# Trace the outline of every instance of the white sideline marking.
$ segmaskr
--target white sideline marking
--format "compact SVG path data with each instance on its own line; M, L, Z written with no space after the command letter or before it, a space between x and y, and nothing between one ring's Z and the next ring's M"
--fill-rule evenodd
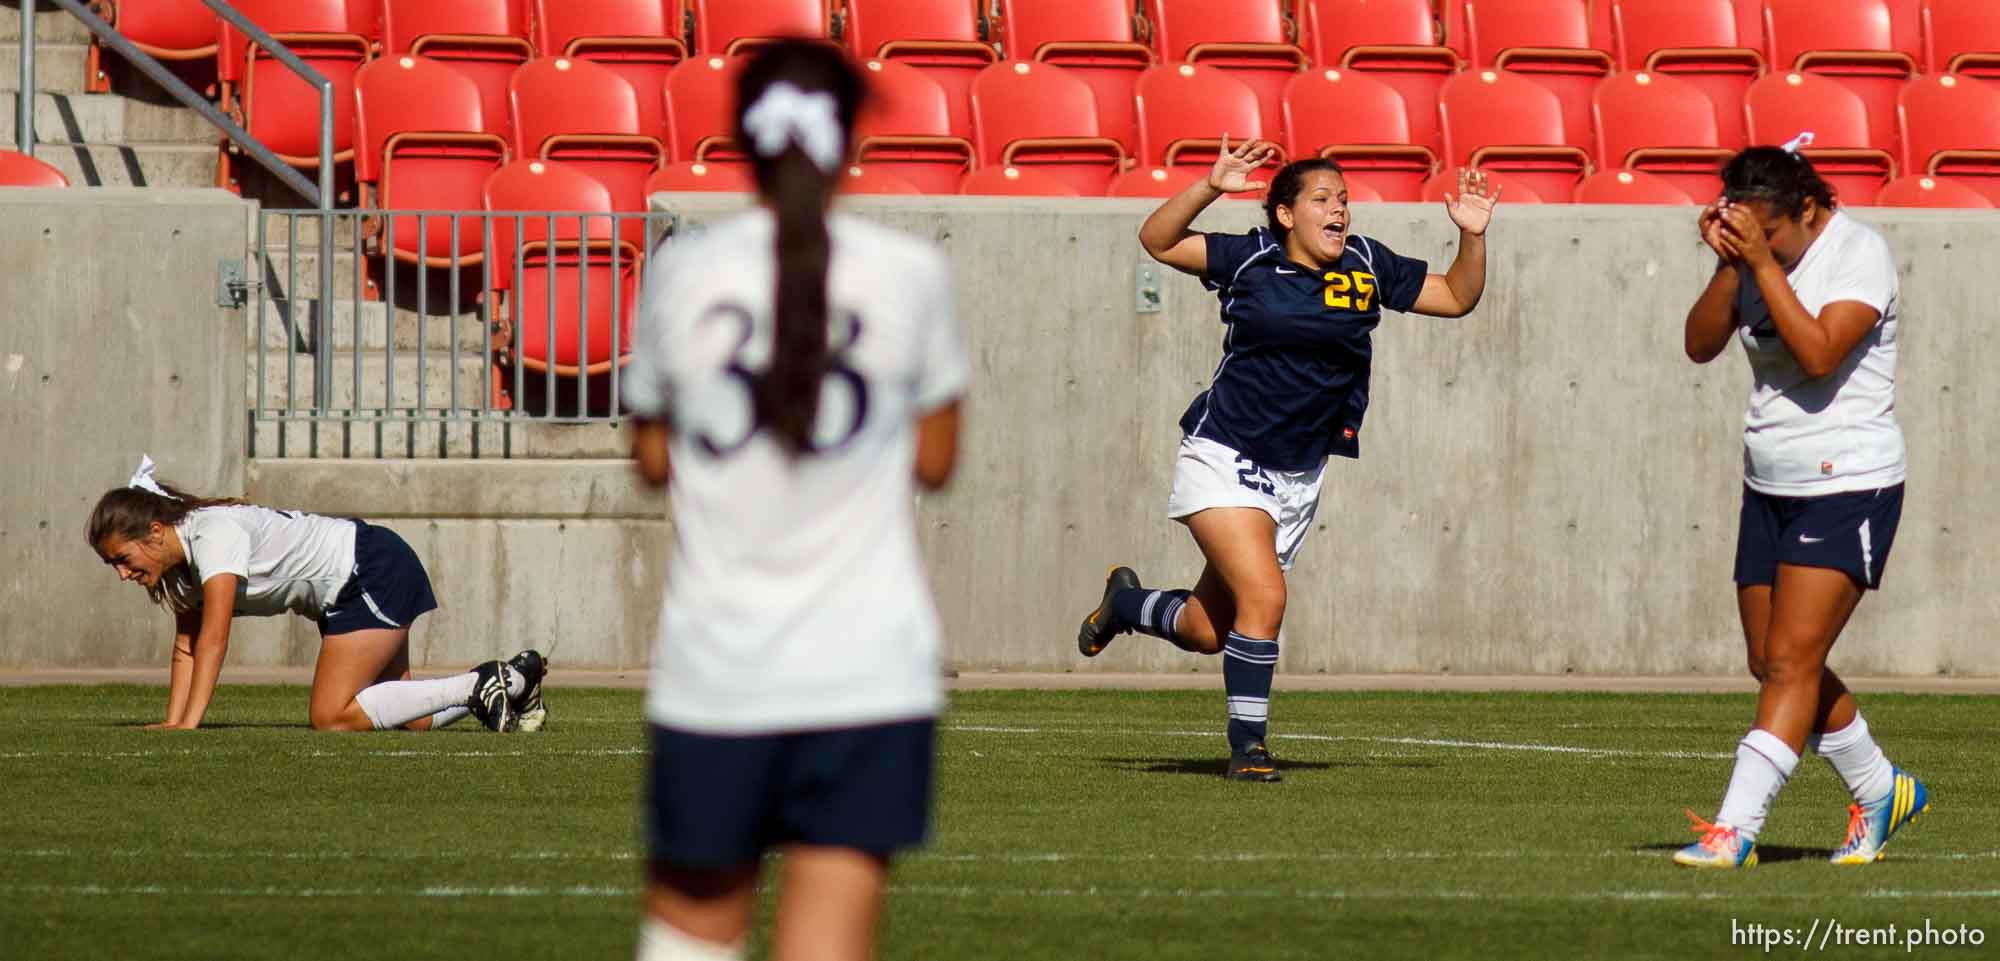
M1249 898L1336 901L1399 901L1422 900L1515 902L1532 901L1602 902L1609 901L1658 902L1727 900L1825 900L1830 896L1822 892L1620 889L1567 893L1535 892L1488 892L1465 889L1395 890L1231 888L1003 888L962 885L891 884L890 896L989 899L993 897L1139 899L1232 899ZM189 888L154 885L115 886L111 885L0 885L0 894L78 897L186 897L311 899L316 898L470 898L635 897L643 891L639 887L607 885L473 887L438 885L409 889L377 888L311 888L253 887ZM1900 900L1923 899L1980 900L2000 899L2000 889L1920 890L1872 889L1843 895L1863 900Z
M1518 743L1451 739L1350 735L1329 735L1278 732L1271 735L1272 740L1331 742L1357 742L1468 749L1568 754L1596 757L1627 757L1681 759L1734 759L1735 753L1671 751L1652 751L1610 748L1594 748L1536 743ZM947 725L942 730L955 732L1073 736L1097 734L1107 735L1212 738L1218 736L1219 730L1191 731L1109 729L1053 729L973 725Z
M1387 850L1296 852L1153 853L1037 852L912 853L899 858L898 862L981 863L1252 863L1372 861L1407 861L1659 858L1660 851L1611 849L1588 852L1543 849L1537 850ZM288 851L254 850L204 851L133 849L84 850L57 848L0 850L0 859L70 859L121 858L169 860L227 860L332 861L387 860L405 861L450 860L495 856L483 851ZM644 854L633 851L527 851L498 854L503 859L519 861L642 861ZM1896 861L1971 861L2000 859L2000 850L1975 852L1895 854Z

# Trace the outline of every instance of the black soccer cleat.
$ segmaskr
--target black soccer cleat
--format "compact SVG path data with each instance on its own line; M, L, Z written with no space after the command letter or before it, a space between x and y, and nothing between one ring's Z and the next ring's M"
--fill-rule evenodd
M523 732L535 732L541 728L546 718L546 708L542 698L542 682L547 670L547 661L542 653L532 648L518 653L507 662L512 671L522 677L525 683L521 697L510 699L515 720L512 730Z
M1101 653L1118 634L1130 629L1129 625L1122 624L1113 613L1112 598L1121 590L1140 588L1141 584L1137 574L1131 568L1120 566L1109 571L1100 605L1083 620L1078 633L1078 650L1084 657L1094 657Z
M1273 758L1262 744L1257 744L1244 754L1231 756L1225 777L1230 780L1257 782L1277 782L1283 780Z
M507 691L513 670L507 663L496 660L484 663L475 668L475 687L467 705L474 717L489 730L500 733L511 731L515 720L514 709Z

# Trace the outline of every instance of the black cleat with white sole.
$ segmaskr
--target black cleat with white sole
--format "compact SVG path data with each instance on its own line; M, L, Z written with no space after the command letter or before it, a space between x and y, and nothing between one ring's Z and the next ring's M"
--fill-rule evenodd
M1083 620L1078 633L1078 650L1084 657L1095 657L1105 649L1117 635L1131 629L1130 625L1121 623L1113 612L1112 600L1119 591L1139 588L1141 584L1137 574L1131 568L1120 566L1109 571L1099 606Z
M537 732L545 721L547 712L542 697L542 682L547 670L547 660L541 652L528 648L507 661L512 671L525 681L522 696L511 699L511 706L515 717L513 730L524 732Z
M489 730L502 733L512 730L515 720L514 708L507 691L514 670L506 663L496 660L484 663L475 668L475 687L467 705L474 717Z

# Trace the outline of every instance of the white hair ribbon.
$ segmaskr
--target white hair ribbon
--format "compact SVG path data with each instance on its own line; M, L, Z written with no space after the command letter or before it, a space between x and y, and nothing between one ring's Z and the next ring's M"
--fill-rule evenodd
M154 478L156 465L149 455L142 454L141 461L128 483L128 487L144 490L171 500L177 499L163 488Z
M1803 131L1781 147L1786 153L1796 155L1800 149L1812 146L1816 138L1813 131Z
M752 147L759 156L774 157L781 155L791 144L796 144L820 171L831 174L841 164L845 136L838 117L838 102L829 92L806 93L793 84L780 82L771 85L744 114L744 128L754 140Z

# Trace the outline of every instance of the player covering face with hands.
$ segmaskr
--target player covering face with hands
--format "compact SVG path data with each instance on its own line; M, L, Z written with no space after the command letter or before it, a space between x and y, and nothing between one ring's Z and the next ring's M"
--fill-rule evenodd
M426 571L410 547L391 530L361 521L258 506L231 498L203 498L157 481L151 459L145 457L129 483L103 494L88 520L88 542L123 581L137 583L174 616L174 636L167 717L153 729L194 729L201 725L213 700L235 617L299 614L316 622L322 635L309 704L309 721L317 730L432 729L472 716L493 731L538 730L547 714L540 692L545 660L534 650L451 677L411 681L408 637L415 619L437 607Z
M1893 834L1928 807L1926 786L1889 763L1847 687L1827 665L1829 651L1866 591L1879 588L1901 513L1907 454L1894 411L1899 285L1891 250L1880 235L1836 206L1832 192L1795 146L1750 148L1733 158L1723 172L1724 195L1701 212L1700 238L1718 256L1716 271L1685 320L1685 352L1699 364L1717 358L1733 338L1742 344L1756 380L1744 424L1745 477L1734 576L1750 671L1760 684L1755 723L1738 747L1734 769L1714 823L1693 817L1700 840L1674 855L1680 865L1716 868L1751 867L1770 806L1808 749L1823 755L1853 795L1845 837L1831 859L1838 864L1871 864Z
M1228 708L1229 778L1273 782L1281 776L1266 744L1271 689L1289 586L1286 579L1314 518L1328 456L1358 457L1372 361L1371 335L1385 309L1460 318L1475 308L1485 290L1486 234L1498 196L1481 171L1463 171L1445 210L1460 232L1457 254L1446 274L1429 273L1425 262L1400 256L1377 240L1353 233L1346 178L1335 161L1319 159L1291 163L1272 177L1265 200L1266 224L1241 235L1192 231L1192 221L1220 196L1265 188L1256 177L1277 147L1254 140L1231 148L1226 136L1211 174L1162 204L1143 224L1139 237L1148 254L1217 291L1224 326L1223 355L1210 386L1185 410L1167 514L1188 527L1207 563L1192 589L1148 590L1130 567L1113 567L1097 605L1079 627L1078 651L1093 658L1124 632L1158 636L1193 654L1222 654Z

